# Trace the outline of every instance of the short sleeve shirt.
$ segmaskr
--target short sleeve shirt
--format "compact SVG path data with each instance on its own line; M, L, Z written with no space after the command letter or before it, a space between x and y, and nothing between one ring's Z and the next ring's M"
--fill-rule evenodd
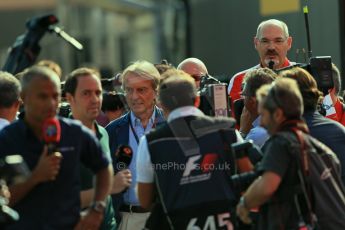
M72 229L79 219L80 203L80 162L96 173L110 164L110 158L103 154L101 147L97 139L90 130L82 126L79 122L63 118L59 118L61 129L61 140L57 147L62 155L59 173L54 181L41 183L35 187L20 201L13 207L20 214L20 220L8 229ZM22 156L31 171L34 169L38 161L44 147L44 143L38 139L27 125L23 119L19 119L3 129L0 133L0 158L9 155L18 154Z
M287 228L285 229L291 229L288 227L296 227L295 225L298 221L297 212L295 209L294 197L294 193L293 193L299 184L297 172L297 161L294 155L291 151L299 151L299 146L295 137L292 142L290 142L282 136L273 136L268 140L263 149L264 155L262 160L258 168L259 171L263 172L273 172L280 176L282 180L276 192L270 200L260 207L260 214L259 229L271 230L275 229L279 229L281 224Z

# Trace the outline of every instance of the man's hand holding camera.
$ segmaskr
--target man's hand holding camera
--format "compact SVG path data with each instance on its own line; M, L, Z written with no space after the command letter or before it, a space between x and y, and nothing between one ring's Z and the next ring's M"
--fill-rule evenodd
M249 218L250 211L246 204L244 196L242 196L237 206L236 211L239 218L246 224L251 224L252 221L250 217Z

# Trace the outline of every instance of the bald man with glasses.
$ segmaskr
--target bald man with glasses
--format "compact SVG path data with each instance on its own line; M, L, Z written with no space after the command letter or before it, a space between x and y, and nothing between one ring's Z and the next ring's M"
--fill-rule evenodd
M208 73L208 71L204 63L200 60L192 57L193 58L188 58L184 60L178 65L177 69L180 70L184 71L184 72L189 74L195 81L196 87L198 90L200 87L201 79L202 77L207 75Z
M288 28L286 24L282 21L275 19L270 19L260 23L257 29L256 37L255 35L254 40L254 46L257 51L259 56L260 62L259 64L249 69L240 72L234 75L230 80L228 88L228 93L231 98L232 106L232 110L234 113L233 106L235 101L241 98L241 88L244 76L248 70L252 69L263 68L267 67L271 69L278 69L286 67L295 64L294 62L290 62L287 57L287 53L290 49L292 44L292 38L289 34Z

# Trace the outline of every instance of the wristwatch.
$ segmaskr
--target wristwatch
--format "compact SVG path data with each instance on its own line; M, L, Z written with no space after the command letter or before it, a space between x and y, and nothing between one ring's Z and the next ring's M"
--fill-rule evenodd
M99 213L104 213L105 207L106 207L106 203L103 201L96 201L91 205L91 209Z
M248 209L244 196L241 196L240 200L239 201L239 205L243 206L244 208L248 210Z
M244 138L245 139L247 135L247 134L241 131L239 131L239 132L243 139Z

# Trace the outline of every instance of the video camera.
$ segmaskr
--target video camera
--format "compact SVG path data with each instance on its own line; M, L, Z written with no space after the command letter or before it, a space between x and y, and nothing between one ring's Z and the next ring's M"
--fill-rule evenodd
M330 56L312 56L311 39L310 29L309 24L309 10L306 4L303 8L303 12L304 16L306 33L307 37L307 52L309 59L309 64L298 64L285 68L278 70L278 72L287 69L292 68L296 66L303 68L309 72L313 76L317 83L318 89L326 95L328 94L328 90L334 87L332 72L332 62Z
M207 74L201 77L200 88L199 92L200 98L200 104L199 109L207 115L212 116L223 116L228 117L230 113L229 108L230 108L228 99L227 90L227 85L224 83L222 83L217 79Z
M62 101L59 106L59 110L58 115L62 117L69 118L71 113L71 109L70 104L66 101Z
M328 94L328 90L334 87L334 85L332 73L332 61L330 56L317 56L315 57L311 57L308 64L297 63L297 64L287 67L276 70L277 73L286 70L296 67L300 67L306 70L313 76L317 83L318 87L319 90L324 93L324 95Z
M300 67L304 69L310 73L316 81L318 88L324 95L328 95L328 90L334 87L332 72L332 61L330 56L318 56L310 58L310 63L307 64L303 63L297 63L293 65L279 69L273 70L278 74L283 71L291 69L295 67ZM240 119L241 115L244 105L243 99L239 99L234 102L234 115L238 125L240 125Z
M255 144L254 145L252 140L246 140L246 141L239 143L235 143L231 145L232 150L235 159L240 159L246 157L248 157L252 163L252 164L256 164L257 163L261 160L263 155L260 149ZM256 170L248 172L232 175L231 177L231 182L234 188L239 194L247 189L249 185L261 174Z
M51 13L50 15L46 15L32 18L26 22L27 31L25 34L18 36L16 40L10 49L9 54L5 63L2 70L14 74L16 74L33 65L35 62L40 52L41 48L38 43L42 38L46 32L54 32L65 40L77 49L82 51L83 46L76 40L70 36L60 28L54 25L59 22L58 21L57 17Z
M21 182L25 180L29 175L29 170L26 165L23 159L20 155L9 155L2 159L0 159L0 179L6 181L7 184L16 184Z
M28 168L23 159L20 155L10 155L0 160L0 184L1 188L7 184L12 185L19 183L26 180L30 173ZM8 200L5 196L0 196L0 228L15 221L19 220L19 216L16 211L7 206Z

